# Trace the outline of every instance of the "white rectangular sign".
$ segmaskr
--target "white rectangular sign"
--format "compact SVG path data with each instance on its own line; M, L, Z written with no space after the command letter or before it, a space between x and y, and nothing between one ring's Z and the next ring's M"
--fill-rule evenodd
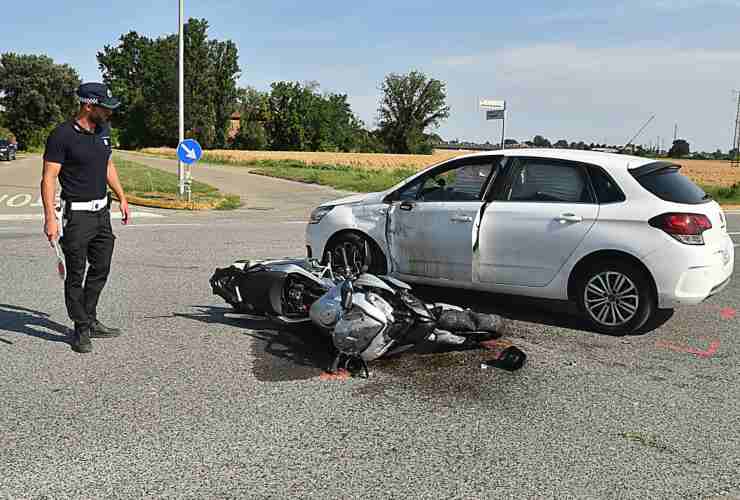
M503 109L498 109L496 110L487 110L486 113L486 120L497 120L504 119L505 117L505 110Z
M483 99L479 101L480 108L497 109L505 109L505 101L501 100Z

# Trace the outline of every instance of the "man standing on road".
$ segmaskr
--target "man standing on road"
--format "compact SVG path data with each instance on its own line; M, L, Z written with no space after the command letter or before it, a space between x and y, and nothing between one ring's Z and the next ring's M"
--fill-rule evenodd
M96 310L99 297L109 274L115 238L112 232L110 217L110 197L106 185L110 187L120 201L120 209L125 225L129 218L129 207L111 157L112 150L109 120L113 111L121 104L102 83L84 83L77 89L81 109L74 118L56 127L48 137L45 149L41 187L45 218L44 231L52 247L58 240L65 257L66 273L64 288L67 312L74 325L72 349L80 353L92 352L91 337L114 337L120 335L120 330L103 325L97 318ZM55 195L57 177L61 185L61 227L55 213ZM83 279L88 261L90 265L83 285Z

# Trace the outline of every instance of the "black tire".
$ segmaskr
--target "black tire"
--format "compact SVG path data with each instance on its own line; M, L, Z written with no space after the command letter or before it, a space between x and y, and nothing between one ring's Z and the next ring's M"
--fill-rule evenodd
M643 270L627 261L615 260L601 260L593 263L579 273L576 286L576 301L584 319L593 330L610 335L624 335L637 332L657 311L657 301L648 277Z
M329 262L329 255L331 255L332 268L335 273L346 275L344 259L341 249L344 249L352 273L357 274L363 265L367 266L369 273L376 274L385 274L385 264L383 254L375 250L373 244L368 238L356 233L345 233L329 242L326 248L322 260L325 264Z

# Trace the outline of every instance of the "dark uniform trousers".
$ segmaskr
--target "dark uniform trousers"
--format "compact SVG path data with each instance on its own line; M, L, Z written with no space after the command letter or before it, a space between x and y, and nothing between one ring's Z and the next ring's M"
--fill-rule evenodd
M64 254L67 271L65 283L65 301L69 317L77 327L89 327L96 319L96 310L100 294L104 287L109 274L115 238L112 232L109 207L94 211L72 211L65 207L63 232L60 242ZM86 266L89 261L89 268L85 279Z

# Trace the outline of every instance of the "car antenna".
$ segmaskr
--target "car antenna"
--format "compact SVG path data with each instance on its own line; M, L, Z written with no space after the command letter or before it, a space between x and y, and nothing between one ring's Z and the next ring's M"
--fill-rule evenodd
M640 134L655 117L657 115L653 114L630 140L630 141L621 148L620 152L625 151Z

